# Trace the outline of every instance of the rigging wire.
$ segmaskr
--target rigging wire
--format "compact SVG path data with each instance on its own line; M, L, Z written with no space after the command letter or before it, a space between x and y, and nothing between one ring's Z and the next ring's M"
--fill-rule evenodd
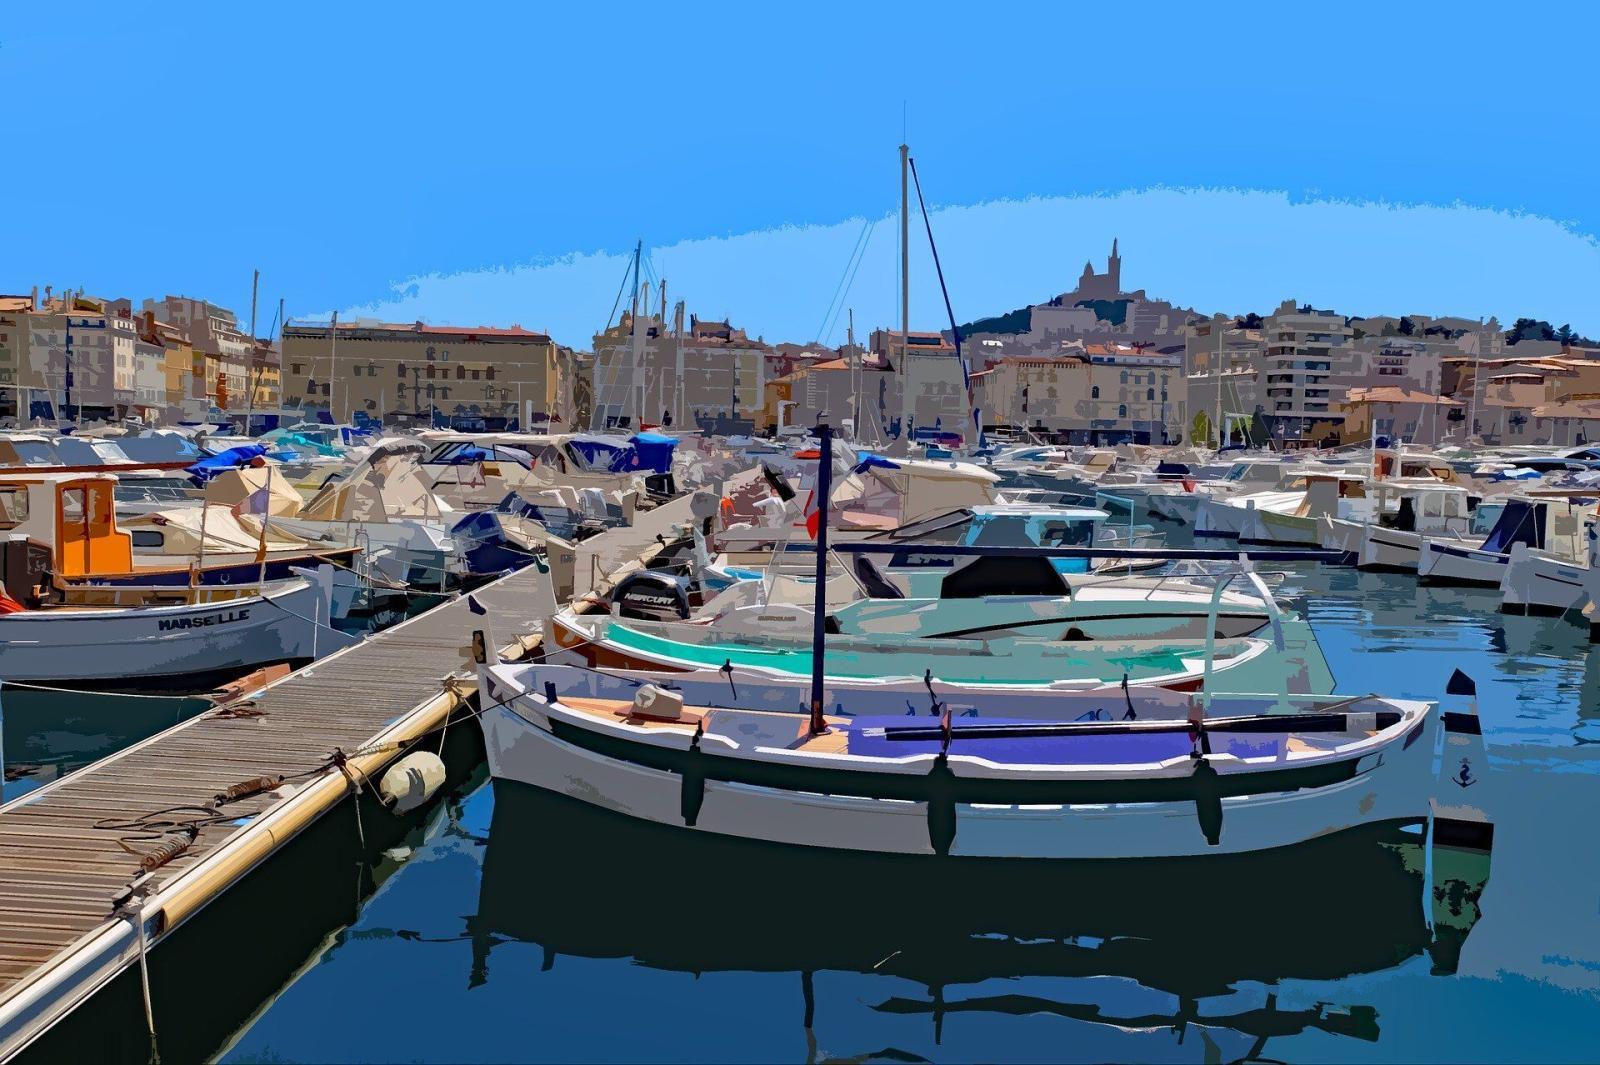
M623 293L627 287L629 274L633 271L633 263L630 256L626 264L612 310L607 320L606 329L610 329L615 319Z
M824 319L816 334L816 341L824 340L831 324L836 320L837 310L843 296L847 294L847 283L853 277L852 268L863 251L865 241L870 232L871 222L863 220L862 228L858 233L835 289L826 308Z

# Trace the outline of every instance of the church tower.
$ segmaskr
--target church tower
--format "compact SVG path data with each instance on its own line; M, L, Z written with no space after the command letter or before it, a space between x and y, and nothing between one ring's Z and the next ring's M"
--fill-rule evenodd
M1112 293L1117 294L1122 291L1120 282L1121 270L1121 262L1118 250L1118 241L1114 237L1113 246L1108 261L1107 279Z

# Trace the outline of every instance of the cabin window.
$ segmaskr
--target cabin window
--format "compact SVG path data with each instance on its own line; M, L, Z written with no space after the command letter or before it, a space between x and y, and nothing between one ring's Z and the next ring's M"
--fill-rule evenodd
M28 499L26 489L20 488L0 488L0 527L11 529L28 518Z
M161 530L141 529L132 529L131 534L131 545L135 548L160 548L164 546L164 534Z
M85 490L81 488L64 489L60 494L62 518L67 525L81 524L85 521L86 494Z

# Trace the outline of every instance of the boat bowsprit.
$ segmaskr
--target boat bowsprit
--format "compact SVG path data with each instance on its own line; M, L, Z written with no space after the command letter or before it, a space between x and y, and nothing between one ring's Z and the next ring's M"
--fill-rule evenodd
M1236 699L1231 716L1174 721L1042 721L891 716L824 719L825 728L813 733L808 717L792 713L683 707L681 696L651 688L632 701L560 694L552 683L542 690L514 690L503 675L483 678L495 702L481 717L493 774L665 825L773 843L850 851L985 858L1084 859L1191 856L1268 850L1352 829L1425 821L1434 789L1435 704L1368 697L1339 701L1302 700L1286 713L1283 700L1262 699L1254 710Z

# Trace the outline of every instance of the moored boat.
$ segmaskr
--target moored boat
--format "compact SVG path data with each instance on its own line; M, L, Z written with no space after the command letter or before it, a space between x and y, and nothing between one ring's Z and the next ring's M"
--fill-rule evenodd
M670 693L647 687L633 701L563 696L553 689L505 693L481 717L493 775L582 799L641 819L703 832L798 846L892 854L1038 859L1167 857L1255 852L1377 824L1421 822L1433 791L1435 704L1370 698L1307 706L1297 712L1151 722L1016 722L845 718L688 707Z

